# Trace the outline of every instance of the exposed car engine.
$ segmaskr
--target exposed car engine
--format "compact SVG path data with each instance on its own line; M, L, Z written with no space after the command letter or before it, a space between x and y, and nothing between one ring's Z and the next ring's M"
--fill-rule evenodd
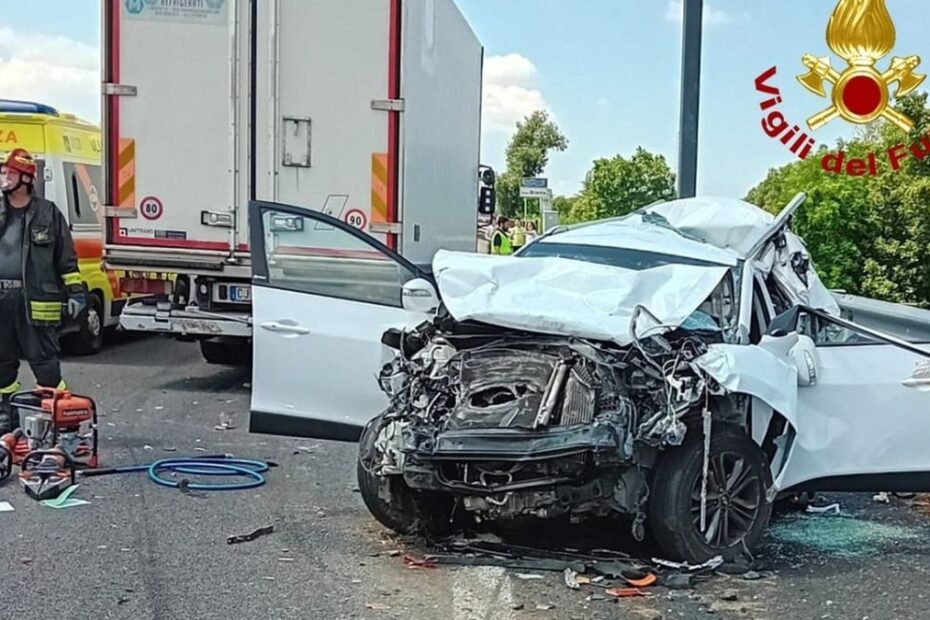
M722 391L692 363L706 351L708 343L722 341L720 330L683 330L642 337L629 347L574 338L514 332L480 324L458 323L446 314L409 333L390 333L390 345L400 352L381 372L380 385L390 398L389 408L376 421L378 435L361 459L378 476L402 476L407 487L416 491L439 492L453 496L462 510L479 521L531 517L634 515L641 524L648 495L648 473L661 449L682 444L689 424L700 423L701 414Z

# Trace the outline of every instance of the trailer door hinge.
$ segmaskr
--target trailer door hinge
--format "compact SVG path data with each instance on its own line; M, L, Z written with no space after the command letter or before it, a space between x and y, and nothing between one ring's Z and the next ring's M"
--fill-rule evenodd
M402 223L397 222L395 223L371 223L369 226L369 233L390 234L400 235L402 232Z
M373 110L397 112L403 112L405 107L405 101L402 99L377 99L372 101L371 105Z
M138 210L134 207L104 206L104 213L106 218L111 218L134 219L138 217Z
M104 82L102 88L104 95L115 96L137 96L137 86L133 85Z

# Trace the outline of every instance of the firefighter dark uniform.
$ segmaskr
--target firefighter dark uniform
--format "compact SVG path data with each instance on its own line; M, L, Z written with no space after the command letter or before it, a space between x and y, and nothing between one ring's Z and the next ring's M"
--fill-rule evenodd
M8 190L4 189L0 205L0 433L18 422L10 419L9 397L19 390L18 373L21 357L28 362L40 386L63 389L59 357L58 329L65 306L72 312L84 304L84 293L75 250L69 227L63 215L53 202L31 195L25 208L13 208ZM0 167L20 170L9 161L17 151L13 151ZM31 170L25 163L22 170Z

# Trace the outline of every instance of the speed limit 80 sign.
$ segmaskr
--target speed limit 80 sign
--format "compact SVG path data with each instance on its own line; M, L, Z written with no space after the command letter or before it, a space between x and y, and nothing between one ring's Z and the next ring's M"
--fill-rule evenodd
M368 221L367 216L364 212L358 209L349 209L344 216L344 221L351 226L360 230L364 230L367 226Z
M163 215L164 209L163 205L160 199L154 196L147 196L140 201L140 212L143 217L148 220L158 220Z

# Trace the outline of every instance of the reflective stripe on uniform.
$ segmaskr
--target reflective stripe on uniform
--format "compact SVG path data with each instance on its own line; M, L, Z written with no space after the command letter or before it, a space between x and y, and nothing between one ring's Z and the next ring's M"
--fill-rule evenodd
M56 302L30 301L31 316L33 320L40 321L57 321L61 320L62 302Z
M73 272L62 275L62 279L65 286L76 286L80 285L82 281L81 274L78 272Z
M8 395L13 394L20 391L21 385L18 381L6 387L0 389L0 395Z

